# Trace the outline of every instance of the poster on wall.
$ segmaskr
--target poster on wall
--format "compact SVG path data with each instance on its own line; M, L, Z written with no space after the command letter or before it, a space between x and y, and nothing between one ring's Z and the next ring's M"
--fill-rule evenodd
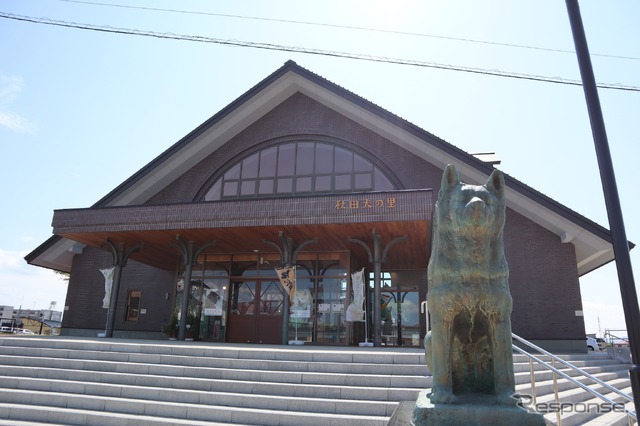
M343 313L344 311L344 304L340 303L335 303L331 304L331 311L334 313Z
M319 303L318 306L318 311L321 313L329 313L331 310L331 304L327 303Z
M223 299L220 295L218 289L205 289L204 312L205 316L222 316L223 308L222 303Z
M291 318L303 318L307 319L311 317L311 307L313 303L313 298L309 289L304 289L299 291L295 291L291 300Z

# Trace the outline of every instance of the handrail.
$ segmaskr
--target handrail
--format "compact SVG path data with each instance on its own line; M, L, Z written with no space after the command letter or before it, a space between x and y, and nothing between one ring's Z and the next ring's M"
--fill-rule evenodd
M556 361L590 379L609 390L619 395L628 401L633 403L633 398L625 393L566 361L528 341L512 333L514 339L547 356L551 357L554 364ZM587 386L546 362L522 349L514 344L513 349L522 354L537 362L546 368L570 381L593 395L611 404L616 404L614 401ZM623 408L628 417L631 418L637 422L637 413Z
M621 331L625 331L626 333L626 330L607 330L609 329L605 330L604 336L605 342L608 336L610 338L609 342L613 347L614 345L614 338L619 340L626 341L628 344L630 339L626 338L620 337L611 333L611 331L617 331L615 332Z
M512 333L513 337L517 340L542 353L561 363L566 366L578 372L588 378L603 386L611 391L616 393L626 399L630 402L633 402L633 398L625 393L590 374L557 356L516 335ZM526 355L528 354L526 352L518 351ZM546 364L543 360L541 363Z

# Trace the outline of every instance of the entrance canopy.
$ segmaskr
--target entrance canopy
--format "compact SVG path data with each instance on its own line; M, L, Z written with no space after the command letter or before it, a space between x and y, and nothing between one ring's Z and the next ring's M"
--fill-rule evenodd
M292 239L294 246L316 238L318 242L307 247L312 251L335 250L350 250L365 265L368 261L366 250L358 244L348 241L351 237L365 242L372 241L373 229L385 243L399 236L408 236L408 240L396 246L387 253L386 265L398 269L425 269L428 260L429 232L433 203L431 190L410 190L289 198L240 200L220 202L203 202L183 204L133 206L58 210L54 212L53 224L54 234L92 247L102 247L107 240L132 246L143 243L145 247L131 255L131 259L166 270L175 269L178 252L171 244L179 237L188 241L194 241L198 246L211 241L217 241L207 252L218 253L273 251L264 241L278 242L279 234Z

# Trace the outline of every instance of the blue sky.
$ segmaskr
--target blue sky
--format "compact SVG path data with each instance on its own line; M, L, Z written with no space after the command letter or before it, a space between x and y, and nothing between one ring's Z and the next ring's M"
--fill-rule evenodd
M0 19L0 153L4 161L0 171L3 216L0 225L0 304L46 309L52 300L64 307L66 284L49 271L27 265L23 257L51 235L53 209L88 207L182 137L290 59L469 152L495 151L502 161L500 169L605 227L609 227L582 87L427 68L308 54L106 33ZM0 12L84 24L179 34L402 59L574 80L580 79L565 3L557 0L415 1L217 1L104 0L91 3L57 0L5 0L0 3ZM580 4L597 82L640 87L640 3L631 0L589 1ZM640 154L640 92L599 89L629 241L639 242L637 171ZM626 329L614 263L581 278L586 330ZM631 255L635 271L640 270L640 257L636 248ZM144 9L139 7L197 12L183 13ZM369 31L345 26L385 30ZM126 8L103 4L135 6Z

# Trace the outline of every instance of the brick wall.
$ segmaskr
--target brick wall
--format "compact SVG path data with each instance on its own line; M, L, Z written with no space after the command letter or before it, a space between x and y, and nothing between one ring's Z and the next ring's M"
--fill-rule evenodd
M173 272L168 272L133 261L129 261L123 269L114 327L117 330L129 330L159 332L161 324L169 319L173 288L175 281ZM113 263L111 253L103 250L87 247L81 255L75 255L70 278L65 305L70 308L64 312L62 329L104 329L106 324L107 309L101 308L104 296L104 277L100 269L110 268ZM138 322L124 322L127 294L129 290L142 290L140 309L146 309L146 314L140 316Z
M574 246L570 243L561 243L559 237L512 210L508 210L505 227L505 253L510 271L509 283L514 301L512 319L513 332L527 339L584 339L584 317L574 315L576 311L582 310L582 306Z

